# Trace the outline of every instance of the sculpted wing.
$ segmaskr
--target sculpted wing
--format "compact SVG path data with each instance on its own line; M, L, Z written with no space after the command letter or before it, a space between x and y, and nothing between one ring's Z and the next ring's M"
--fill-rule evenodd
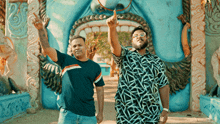
M185 57L182 61L176 62L164 62L166 67L166 73L165 73L168 79L170 84L169 83L170 88L170 92L171 94L173 93L177 93L175 92L181 89L184 89L185 87L189 82L190 75L191 71L191 53L189 56Z
M44 79L44 84L48 87L46 88L51 88L51 90L56 92L57 93L61 93L62 91L62 71L60 66L55 63L52 63L47 60L47 58L42 55L39 55L40 61L41 71L40 69L41 74L40 72L42 78Z

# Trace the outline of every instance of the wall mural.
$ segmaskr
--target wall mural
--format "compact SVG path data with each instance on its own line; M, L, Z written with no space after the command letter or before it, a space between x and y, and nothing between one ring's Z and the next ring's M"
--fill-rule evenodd
M189 37L187 29L190 29L190 0L183 0L173 1L167 0L165 1L157 0L153 2L147 1L118 1L111 1L112 4L108 4L108 0L101 4L94 0L92 2L86 1L83 3L79 1L67 2L71 5L68 5L64 2L51 1L46 3L42 2L42 9L40 9L40 17L47 23L49 19L45 19L45 12L50 19L47 27L49 42L51 46L63 52L67 52L68 48L68 39L75 34L85 35L90 32L96 29L100 31L107 32L106 27L105 20L112 15L112 11L104 9L102 6L107 8L119 10L125 8L123 11L118 11L117 14L119 22L119 30L130 29L138 25L142 25L149 33L150 41L148 48L151 53L156 54L163 60L165 61L167 71L166 75L168 76L170 83L170 107L171 111L182 111L188 109L189 97L189 83L191 59L190 45L187 36ZM40 56L41 64L41 74L47 87L60 94L62 85L61 79L60 68L50 61L46 60L43 55ZM56 106L49 106L50 101L57 102L53 100L49 101L47 96L52 95L55 97L58 96L51 91L47 90L43 99L43 105L49 108L56 108ZM55 10L56 7L65 8L64 11ZM181 103L173 102L179 97L182 98L177 100ZM164 8L157 10L157 7ZM172 13L174 9L177 13ZM145 4L148 7L144 7Z

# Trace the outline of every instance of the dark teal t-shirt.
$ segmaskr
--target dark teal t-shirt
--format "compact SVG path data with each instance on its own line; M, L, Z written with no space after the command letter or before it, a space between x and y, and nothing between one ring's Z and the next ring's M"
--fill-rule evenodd
M103 86L105 85L102 77L101 69L99 65L93 61L89 59L89 60L84 62L80 61L73 57L62 53L57 50L57 54L58 60L56 63L61 66L62 70L62 92L59 96L58 105L62 108L70 111L76 114L86 116L95 116L95 108L93 94L94 96L94 87L93 83L97 86Z

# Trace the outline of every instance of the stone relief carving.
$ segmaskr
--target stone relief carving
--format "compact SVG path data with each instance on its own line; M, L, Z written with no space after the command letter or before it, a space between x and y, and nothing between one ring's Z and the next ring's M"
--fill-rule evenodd
M0 1L0 23L1 25L5 25L5 17L6 9L5 11L6 1Z
M30 104L31 102L32 109L29 109L29 112L34 113L35 113L35 110L40 108L41 107L40 98L40 84L39 75L40 67L38 55L39 55L40 51L39 37L38 34L37 29L33 26L32 21L35 18L33 14L34 13L38 14L39 12L39 4L38 0L29 0L28 3L28 17L27 21L28 31L28 35L27 54L27 75L26 84L28 88L28 91L31 97Z
M16 62L17 58L17 53L15 52L14 45L12 41L9 37L4 36L3 32L0 29L0 55L1 65L0 72L1 70L1 75L7 76L11 76L13 74L12 67L15 62ZM9 40L10 42L7 41Z
M0 99L0 123L3 123L4 121L24 112L26 112L26 109L30 107L30 106L29 102L30 98L29 94L25 92L26 93L16 94L18 95L13 95L1 96Z
M20 5L18 5L18 3L9 3L9 9L10 13L8 18L9 28L8 27L11 37L16 38L18 37L21 38L27 37L27 15L28 7L27 3L23 3ZM19 13L18 11L19 9ZM20 9L19 7L20 6Z
M205 13L206 25L206 29L205 31L206 35L217 36L219 36L220 32L220 17L219 19L220 13L220 6L218 2L218 0L212 0L211 4L209 3L208 2L205 6Z
M47 87L47 88L51 88L51 90L56 92L57 93L61 93L62 91L62 71L60 66L54 63L53 64L47 60L47 58L42 55L39 55L40 61L41 71L41 75L44 80L45 80L44 82Z
M17 54L14 49L14 45L10 38L3 36L5 35L3 33L0 29L0 96L2 95L11 94L13 89L17 94L18 91L22 91L21 90L16 84L15 81L11 78L9 77L13 74L12 65L16 62L17 58ZM8 41L7 43L7 38L10 40L10 44Z
M183 8L182 6L183 10L183 14L182 14L179 16L177 18L182 21L183 24L187 23L186 22L190 23L190 0L182 0L182 4Z
M206 74L205 69L206 71L205 62L206 64L205 47L205 20L204 22L205 16L205 11L202 7L201 2L201 0L191 0L191 50L192 54L191 65L191 95L192 93L191 109L194 111L198 111L200 110L199 97L201 94L205 94L206 92L205 88L206 84Z

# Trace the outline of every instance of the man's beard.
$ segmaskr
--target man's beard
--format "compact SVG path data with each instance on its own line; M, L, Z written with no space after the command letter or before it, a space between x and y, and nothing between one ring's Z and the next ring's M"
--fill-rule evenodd
M145 43L142 38L141 41L144 42L144 44L138 45L137 45L133 43L132 42L132 47L136 49L136 50L140 50L146 48L148 44L146 40Z
M77 52L76 50L74 54L73 52L74 57L76 58L80 58L84 55L83 54L82 50L77 50Z

